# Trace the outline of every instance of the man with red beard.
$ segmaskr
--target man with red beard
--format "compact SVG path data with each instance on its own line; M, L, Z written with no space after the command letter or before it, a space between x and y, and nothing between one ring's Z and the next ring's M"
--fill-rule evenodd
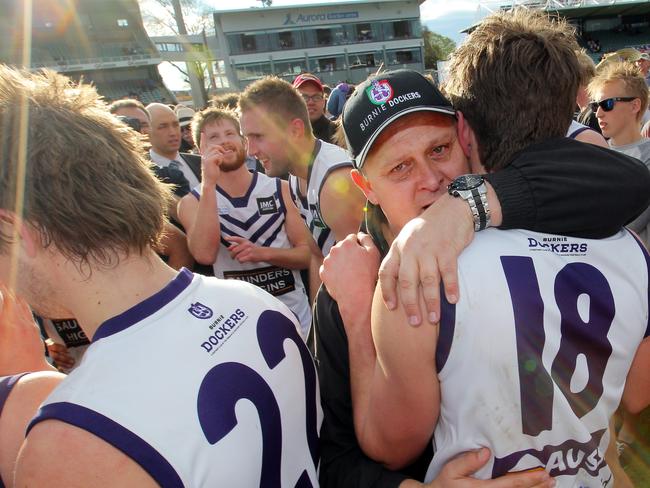
M215 277L243 280L261 287L285 303L294 313L300 322L302 336L306 339L311 320L311 314L304 286L298 270L308 267L310 259L309 235L293 202L286 182L257 172L250 173L245 165L246 148L237 117L234 113L223 109L211 108L195 115L192 124L193 135L202 155L202 183L180 201L178 212L179 218L187 232L190 251L199 263L214 266Z

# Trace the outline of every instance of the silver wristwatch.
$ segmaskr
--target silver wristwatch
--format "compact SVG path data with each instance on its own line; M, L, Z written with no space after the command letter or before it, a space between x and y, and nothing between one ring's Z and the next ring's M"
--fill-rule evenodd
M451 182L448 186L448 192L450 195L464 199L469 205L474 221L474 231L480 231L490 226L490 211L487 200L487 187L484 178L479 175L468 174L460 176Z

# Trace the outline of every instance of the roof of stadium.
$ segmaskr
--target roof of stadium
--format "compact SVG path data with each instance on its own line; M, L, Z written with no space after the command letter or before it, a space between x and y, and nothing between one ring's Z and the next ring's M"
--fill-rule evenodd
M255 6L247 8L235 9L215 9L213 13L223 14L245 12L260 12L272 10L280 10L308 8L315 8L330 7L366 4L371 3L381 3L394 2L399 0L347 0L331 1L323 1L319 3L281 5L259 6ZM426 0L417 0L417 4L421 5Z
M501 9L508 9L520 6L528 8L535 8L544 10L551 13L556 13L567 18L593 18L607 16L626 16L650 14L650 2L646 0L551 0L544 1L533 0L517 1L505 2ZM475 29L480 22L478 22L460 32L469 33Z

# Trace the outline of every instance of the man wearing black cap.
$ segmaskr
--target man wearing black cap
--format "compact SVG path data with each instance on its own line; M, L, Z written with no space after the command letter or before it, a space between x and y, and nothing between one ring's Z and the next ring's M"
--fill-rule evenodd
M436 453L426 479L439 475L442 464L461 451L489 445L493 456L477 475L485 479L516 471L543 468L567 486L606 486L612 479L603 455L608 442L608 420L621 398L628 408L638 410L649 402L647 380L639 372L648 367L648 281L649 257L641 245L624 230L606 241L527 232L486 230L479 235L460 261L463 300L455 306L444 299L439 326L418 327L404 308L388 312L376 294L373 316L374 347L366 342L369 320L344 321L350 346L355 429L364 450L387 465L398 467L412 460L426 446L435 426ZM480 130L472 132L459 115L457 141L449 134L430 146L418 142L410 149L401 148L407 129L412 142L424 138L423 123L391 130L414 115L396 112L390 104L400 95L389 78L364 84L364 92L350 100L344 119L345 131L358 135L365 130L357 122L368 117L368 101L386 106L369 124L370 132L352 142L358 181L371 202L379 203L386 214L384 236L389 239L410 218L424 212L443 191L459 141L478 170L479 155L488 170L508 166L512 159L529 161L591 159L594 169L625 159L605 149L575 143L563 137L573 106L575 40L566 25L555 25L537 14L518 12L491 16L457 52L448 89ZM467 174L448 185L448 194L469 206L472 215L455 223L481 230L490 224L490 207L483 178ZM522 92L532 88L545 99L536 108L537 120L523 112L514 125L496 130L501 109L526 104ZM358 248L344 257L353 274L365 253L365 262L372 262L372 244L362 235L358 246L351 237L339 246ZM544 67L544 72L511 69L524 50L527 63ZM404 216L392 203L395 197L411 198L410 215ZM349 291L331 290L338 300L351 298ZM497 139L511 129L522 131L509 140ZM338 254L339 245L330 252L331 260ZM339 286L351 277L339 276ZM341 312L353 309L340 303Z
M401 472L392 472L362 454L355 436L351 407L350 388L361 387L372 377L366 368L374 366L374 348L368 326L370 309L379 262L376 247L385 252L390 241L408 221L417 216L443 194L453 178L470 170L464 140L458 135L455 109L423 75L413 71L399 70L374 77L361 85L342 119L347 130L348 145L358 168L351 173L354 181L368 196L364 227L373 237L365 236L360 245L352 235L333 248L334 256L326 258L323 277L328 289L320 288L314 311L314 322L324 420L321 432L321 486L360 486L399 487L418 486L416 479L422 480L433 451L426 449L420 459ZM440 486L453 487L455 482L460 483L487 460L487 452L470 453L451 463L436 481ZM543 473L514 476L507 481L499 480L497 486L546 486L548 477ZM373 165L371 177L361 166L379 145L388 147L392 153L380 167ZM381 200L381 209L375 192L391 196ZM395 137L386 142L387 134Z
M305 101L307 108L312 129L315 137L322 140L334 144L333 137L336 132L336 124L325 116L325 108L326 100L323 85L319 78L310 73L304 73L297 76L293 82L293 87L297 89Z

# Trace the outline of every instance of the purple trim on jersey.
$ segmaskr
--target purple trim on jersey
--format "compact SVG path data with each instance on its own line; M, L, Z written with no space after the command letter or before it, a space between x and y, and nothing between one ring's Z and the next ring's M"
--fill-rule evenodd
M271 247L271 245L276 238L279 233L285 228L286 219L283 219L281 223L277 227L270 237L264 241L261 245L263 247Z
M280 205L280 209L282 213L286 215L287 209L284 201L282 189L282 182L283 181L278 178L276 178L276 189Z
M455 331L456 313L456 305L448 302L443 288L441 283L441 311L439 328L439 332L435 358L437 371L439 374L444 367L448 358L452 344Z
M83 406L67 402L59 402L43 406L28 426L27 433L38 423L50 419L58 420L85 430L93 434L108 443L128 456L140 466L163 488L183 488L184 484L175 469L159 452L142 438L118 423L100 413Z
M148 298L122 313L105 321L100 325L92 339L93 342L120 332L152 315L173 300L185 290L191 284L194 275L184 267L171 282L167 284L164 288Z
M247 192L244 196L240 197L232 197L227 193L222 188L217 185L217 191L223 196L228 199L233 206L237 208L247 207L249 199L256 185L257 181L258 173L254 171L252 180Z
M30 373L27 372L19 374L10 376L0 377L0 416L11 391L16 384L21 378ZM1 485L1 479L0 481L0 487Z
M256 243L259 238L268 230L280 219L280 223L278 224L280 227L284 225L284 215L280 213L276 213L268 219L249 239L251 242Z
M247 230L256 222L262 217L257 211L256 213L249 218L246 222L240 220L232 217L226 214L219 216L222 220L230 223L238 227L243 230Z
M200 201L200 194L196 189L192 189L190 193L194 196L195 196L196 199Z
M645 259L646 264L647 268L648 286L648 300L647 304L650 309L650 256L645 246L635 234L627 229L626 229L635 240L639 246ZM646 326L646 330L643 338L650 336L650 314L649 312L648 322Z
M581 127L577 129L568 136L569 138L574 139L580 134L585 131L590 130L592 130L588 127Z

